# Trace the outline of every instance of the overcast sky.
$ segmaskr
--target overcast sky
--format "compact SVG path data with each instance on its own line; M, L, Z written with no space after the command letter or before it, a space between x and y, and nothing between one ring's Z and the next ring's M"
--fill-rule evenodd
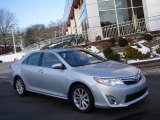
M10 12L14 12L18 21L18 25L20 28L24 28L34 24L43 24L48 25L51 20L54 21L59 20L57 19L62 19L63 17L65 2L67 0L0 0L0 8L4 8L10 11Z

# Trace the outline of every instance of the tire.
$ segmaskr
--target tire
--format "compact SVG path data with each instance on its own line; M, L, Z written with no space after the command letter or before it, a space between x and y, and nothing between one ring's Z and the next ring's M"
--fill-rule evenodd
M17 79L16 77L15 83L15 87L16 91L19 96L25 96L26 94L26 88L24 83L22 79L18 77Z
M93 96L89 89L85 86L80 84L76 85L72 88L71 93L71 101L74 108L78 111L84 113L88 113L92 111L90 110L93 110L94 105L94 101Z

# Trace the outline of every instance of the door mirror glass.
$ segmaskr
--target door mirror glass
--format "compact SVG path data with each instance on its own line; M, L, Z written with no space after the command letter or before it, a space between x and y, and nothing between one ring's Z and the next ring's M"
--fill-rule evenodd
M58 64L53 64L52 67L54 69L64 69L64 65L61 63L56 63Z

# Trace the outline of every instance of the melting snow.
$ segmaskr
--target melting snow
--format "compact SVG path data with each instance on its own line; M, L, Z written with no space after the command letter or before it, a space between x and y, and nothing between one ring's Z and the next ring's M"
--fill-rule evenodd
M139 41L137 44L142 48L140 48L137 46L131 46L141 52L142 54L146 54L151 51L150 50L149 48L144 46L145 45L141 44L145 42L145 40L141 40L143 41Z
M26 53L22 52L20 53L11 54L5 55L1 55L0 57L0 61L5 62L10 62L21 59L25 54Z
M87 48L87 50L91 51L91 52L96 54L104 58L105 58L104 54L101 52L99 52L101 51L94 46L89 47L91 48Z

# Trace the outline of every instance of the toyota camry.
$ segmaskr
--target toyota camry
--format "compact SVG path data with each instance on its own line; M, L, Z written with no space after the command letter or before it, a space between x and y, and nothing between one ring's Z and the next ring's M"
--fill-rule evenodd
M51 96L68 100L73 104L74 108L81 112L85 113L91 111L94 107L105 108L126 107L139 101L146 97L148 93L146 81L145 77L139 69L130 65L113 61L108 60L101 57L86 50L82 49L55 49L53 50L43 50L37 51L30 53L18 61L14 62L11 66L11 82L16 91L20 96L24 96L27 91L38 93Z

